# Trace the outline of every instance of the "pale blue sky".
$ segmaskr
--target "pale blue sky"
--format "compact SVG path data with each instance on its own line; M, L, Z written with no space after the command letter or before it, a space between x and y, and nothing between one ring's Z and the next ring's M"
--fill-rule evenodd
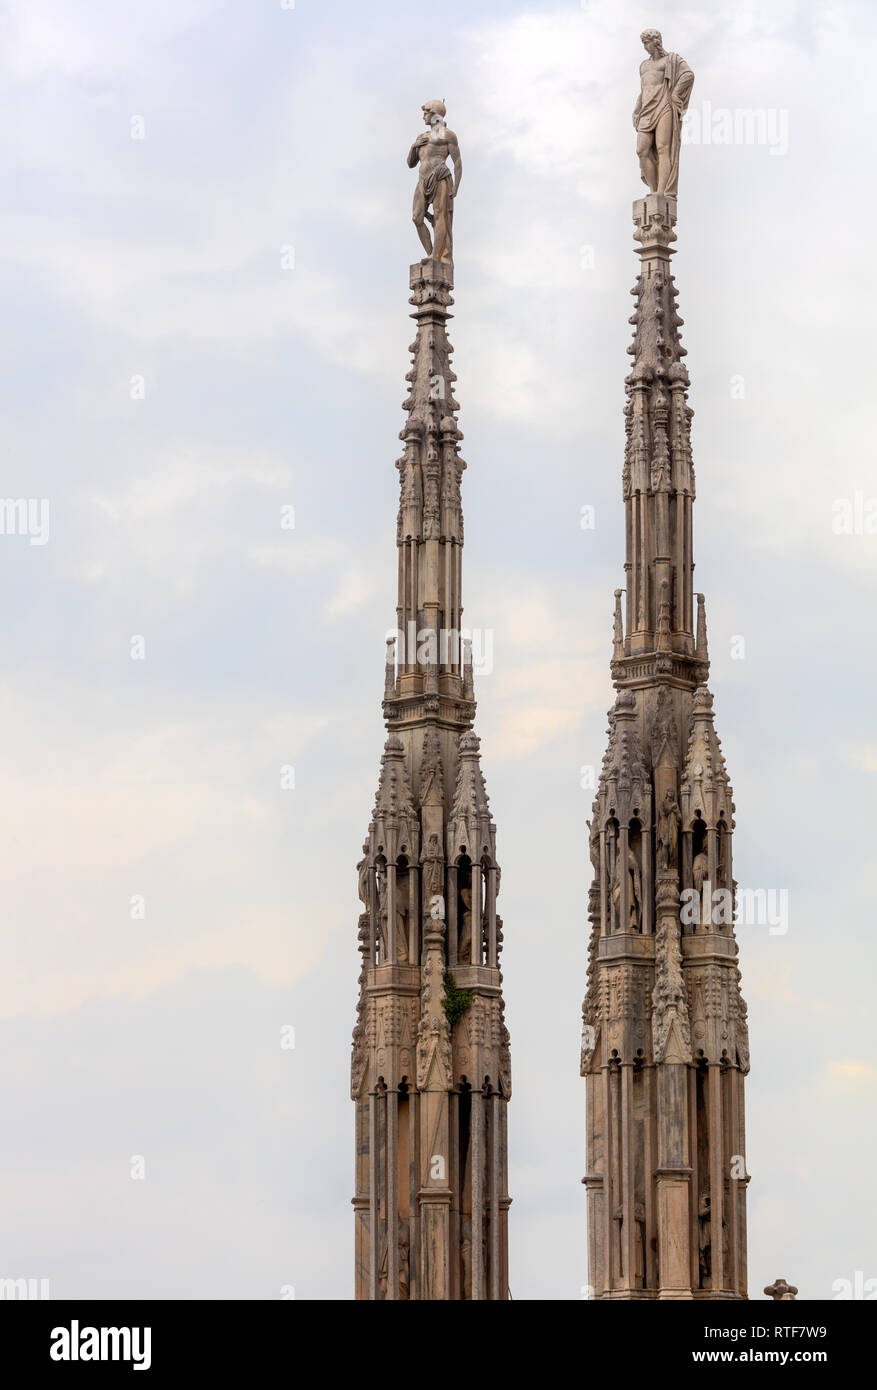
M455 222L457 395L463 432L466 620L495 632L495 670L479 682L478 729L498 833L514 1087L510 1111L511 1283L514 1297L577 1299L585 1282L583 1084L577 1073L589 872L580 768L603 756L613 589L622 582L622 408L633 276L630 201L640 193L630 121L644 26L656 25L696 71L692 106L787 112L789 147L690 145L683 151L676 270L693 384L697 584L707 595L716 713L737 801L736 872L742 885L791 891L789 934L739 932L753 1055L748 1086L751 1292L784 1275L808 1298L830 1298L835 1279L877 1276L873 1014L874 609L877 537L832 534L833 499L877 495L870 398L875 353L869 306L875 184L862 147L876 116L877 11L863 3L527 4L445 0L438 24L419 6L375 1L155 0L146 5L9 0L0 6L0 155L3 167L0 366L3 495L50 499L50 544L0 536L0 581L6 594L0 756L4 922L0 979L2 1276L48 1276L54 1296L276 1297L290 1283L301 1298L352 1296L353 1130L347 1071L357 980L355 867L377 784L384 633L394 620L396 471L409 340L408 265L422 254L409 218L413 177L404 162L425 99L444 96L465 164ZM579 529L581 505L597 507L596 530ZM282 765L296 765L296 791L280 790ZM131 1156L145 1156L146 1180L129 1178ZM128 916L134 894L146 896L145 921ZM285 504L296 506L296 531L279 528ZM145 637L146 660L130 660L133 635ZM279 1048L285 1024L296 1027L295 1051Z

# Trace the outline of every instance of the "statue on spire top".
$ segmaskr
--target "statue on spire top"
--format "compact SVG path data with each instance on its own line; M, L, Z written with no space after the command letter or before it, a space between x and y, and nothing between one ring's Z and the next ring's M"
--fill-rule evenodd
M413 220L427 257L452 265L452 235L453 201L458 191L462 172L462 163L457 137L445 124L446 107L443 101L431 100L422 105L423 119L429 129L417 136L408 153L407 164L411 168L419 167L419 178L413 201ZM434 241L425 224L427 220L434 226ZM453 177L447 163L449 156L453 164Z
M642 180L651 192L676 197L678 186L682 118L688 105L695 75L680 55L664 51L660 31L648 28L641 35L641 40L649 56L640 66L641 88L633 113L633 122L637 135L637 150Z

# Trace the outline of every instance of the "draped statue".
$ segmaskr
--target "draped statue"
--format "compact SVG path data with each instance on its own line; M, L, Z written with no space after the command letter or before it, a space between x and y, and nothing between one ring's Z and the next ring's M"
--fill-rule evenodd
M666 52L662 46L661 34L656 29L646 29L640 36L649 57L640 65L641 89L633 113L633 122L637 135L637 150L642 180L653 193L677 196L682 118L689 102L695 74L678 54Z

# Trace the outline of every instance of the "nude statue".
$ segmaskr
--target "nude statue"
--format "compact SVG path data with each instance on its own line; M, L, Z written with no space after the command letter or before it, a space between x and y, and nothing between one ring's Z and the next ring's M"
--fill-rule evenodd
M462 163L457 137L445 124L446 106L441 100L431 100L422 105L423 119L429 130L417 136L409 151L407 159L408 167L415 168L419 163L419 176L413 203L413 220L427 257L448 264L452 263L452 237L453 203L459 189L462 171ZM434 242L426 225L427 220L434 226ZM446 161L450 157L453 164L453 178Z
M642 180L652 192L676 197L678 188L679 162L681 142L681 121L689 102L694 76L689 66L678 54L666 52L662 46L661 33L655 29L646 29L641 35L641 40L649 56L640 66L641 88L633 113L633 122L637 135L637 150Z

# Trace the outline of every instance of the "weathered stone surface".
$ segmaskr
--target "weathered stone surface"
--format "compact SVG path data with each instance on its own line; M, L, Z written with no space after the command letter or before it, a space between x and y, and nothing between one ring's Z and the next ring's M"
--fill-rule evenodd
M459 149L444 125L442 103L427 103L424 111L431 133L413 145L408 163L421 165L414 220L430 201L436 217L434 250L423 224L419 227L428 257L410 268L412 316L416 324L399 470L397 636L387 644L383 709L388 731L373 814L358 870L362 964L351 1072L351 1094L357 1106L356 1217L356 1298L399 1300L500 1300L508 1298L506 1105L511 1091L509 1036L505 1025L500 964L502 925L495 908L500 878L493 825L475 733L471 650L461 638L463 517L461 503L462 460L447 323L452 303L449 178L435 172L450 152L459 184Z
M590 939L580 1064L587 1085L587 1164L589 1280L597 1299L738 1299L747 1297L743 1078L749 1067L748 1037L732 921L714 919L707 898L713 888L733 893L732 839L734 808L728 772L714 728L703 595L693 595L692 513L695 494L688 385L671 262L675 238L678 122L693 79L682 59L662 51L656 31L646 31L642 97L635 114L644 179L653 190L632 207L639 264L628 377L622 493L626 515L626 589L615 593L611 669L616 695L588 836L593 878L588 901Z
M462 164L457 136L445 125L446 108L443 101L433 99L422 106L423 120L429 129L417 136L410 149L407 160L409 167L420 169L413 204L413 220L427 257L445 264L453 262L452 231L454 201L460 185ZM434 225L434 241L426 226L427 220ZM453 176L447 164L448 157L453 162Z
M796 1300L798 1291L797 1287L789 1285L784 1279L778 1279L772 1284L765 1287L763 1291L766 1295L776 1301L792 1301Z
M634 128L637 133L637 151L642 179L651 192L675 197L678 185L682 117L689 103L694 75L687 63L677 54L663 50L661 34L657 29L646 29L640 37L649 56L640 66L641 88L633 113Z

